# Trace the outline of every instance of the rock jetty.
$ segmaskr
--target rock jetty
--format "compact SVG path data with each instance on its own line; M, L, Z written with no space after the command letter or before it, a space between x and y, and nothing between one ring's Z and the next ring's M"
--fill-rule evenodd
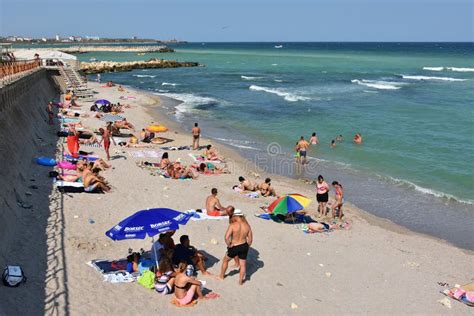
M81 62L81 69L84 73L89 74L101 73L106 72L117 72L130 71L134 69L164 68L190 67L194 67L201 66L196 62L180 62L172 60L152 59L146 61L138 61L116 62L109 61L93 62Z
M77 54L92 52L125 52L148 53L156 52L163 53L174 52L174 50L164 45L154 45L132 46L96 46L88 45L86 46L75 46L60 48L61 51L66 53Z

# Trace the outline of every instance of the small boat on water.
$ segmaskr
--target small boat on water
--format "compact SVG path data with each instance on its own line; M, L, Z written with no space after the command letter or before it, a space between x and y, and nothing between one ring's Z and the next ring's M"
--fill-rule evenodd
M283 48L283 45L275 45L274 48L279 49Z
M96 62L99 60L97 58L93 57L92 56L89 60L89 62Z

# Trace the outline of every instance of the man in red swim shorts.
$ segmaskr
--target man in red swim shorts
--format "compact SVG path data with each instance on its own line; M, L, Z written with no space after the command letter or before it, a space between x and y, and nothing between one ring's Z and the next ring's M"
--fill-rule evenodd
M206 210L208 215L211 216L226 216L227 214L226 210L225 209L220 203L219 199L217 198L217 194L218 192L216 188L212 188L211 193L211 195L206 198Z

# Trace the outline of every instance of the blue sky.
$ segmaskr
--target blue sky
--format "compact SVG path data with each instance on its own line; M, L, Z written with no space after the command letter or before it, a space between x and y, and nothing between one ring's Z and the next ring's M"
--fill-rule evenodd
M0 0L0 35L11 35L39 37L43 36L52 37L56 34L63 36L70 35L97 35L103 37L129 37L136 35L143 38L170 39L174 38L191 41L395 41L474 41L474 0L284 0L219 0L128 0L74 0Z

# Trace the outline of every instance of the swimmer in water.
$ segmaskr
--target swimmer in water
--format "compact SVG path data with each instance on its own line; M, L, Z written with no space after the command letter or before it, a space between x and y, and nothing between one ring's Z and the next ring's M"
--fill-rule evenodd
M358 144L362 144L362 137L360 133L358 133L354 136L353 141L354 143Z
M334 140L332 140L330 146L331 148L335 148L336 146L336 141Z
M315 131L313 134L312 132L312 135L309 141L311 143L309 144L315 145L319 144L318 143L317 133L316 135Z

